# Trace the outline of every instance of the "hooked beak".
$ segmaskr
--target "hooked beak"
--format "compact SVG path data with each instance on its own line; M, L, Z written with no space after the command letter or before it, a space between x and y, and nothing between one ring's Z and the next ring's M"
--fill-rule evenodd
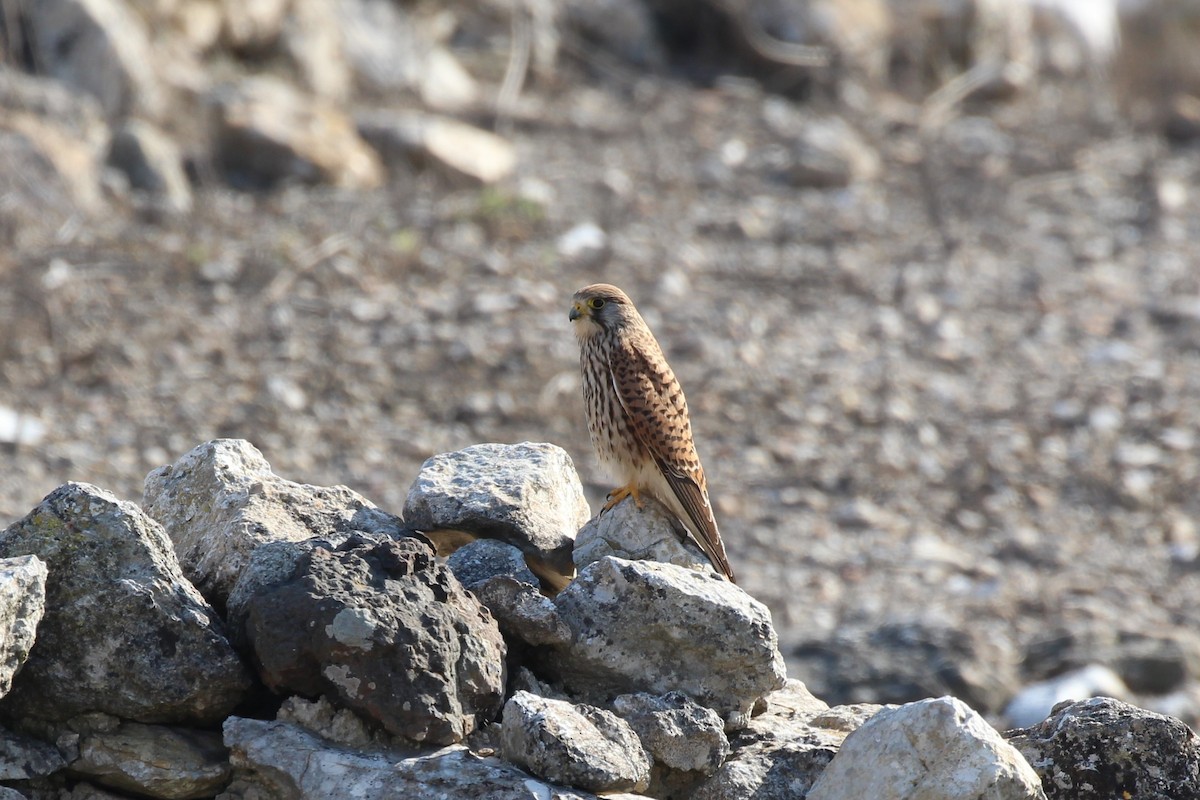
M576 303L571 309L569 313L569 320L574 321L580 318L583 314L578 305Z

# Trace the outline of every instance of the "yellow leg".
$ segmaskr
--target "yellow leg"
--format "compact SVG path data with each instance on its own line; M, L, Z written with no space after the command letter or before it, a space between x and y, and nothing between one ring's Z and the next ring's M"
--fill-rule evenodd
M604 511L608 511L628 496L632 496L639 510L644 507L644 502L641 500L636 483L630 483L612 490L608 495L607 501L603 508Z

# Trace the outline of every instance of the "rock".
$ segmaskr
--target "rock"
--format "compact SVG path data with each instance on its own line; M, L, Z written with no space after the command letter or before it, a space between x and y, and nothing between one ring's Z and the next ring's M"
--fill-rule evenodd
M1046 797L1037 774L1025 759L975 712L955 698L943 697L882 709L846 738L838 752L805 797L809 800L845 800L868 797L879 800L1034 800Z
M1019 686L1016 670L1017 658L1003 639L976 628L961 629L922 621L884 623L871 629L843 627L832 639L804 641L790 654L789 662L804 678L814 693L834 704L866 702L885 703L904 703L948 693L988 713L998 712Z
M27 8L27 31L32 34L28 41L35 62L50 76L97 98L105 114L111 119L137 113L153 118L163 111L166 97L156 75L149 35L142 20L119 0L40 0Z
M282 33L283 50L289 57L304 86L318 97L336 101L345 101L351 96L353 76L344 51L342 30L338 4L329 0L290 0L290 12L284 22Z
M534 586L506 576L497 576L473 585L471 590L481 603L491 611L505 637L510 641L514 638L529 645L566 645L571 641L572 631L559 614L555 605Z
M475 184L491 184L503 180L514 172L517 160L516 150L511 142L495 134L449 118L418 112L406 111L377 110L358 114L355 119L359 133L388 161L408 159L437 166L452 178Z
M325 183L344 188L366 189L382 185L384 174L378 156L358 135L351 120L339 109L328 101L303 95L286 83L272 77L254 76L220 88L213 95L215 115L214 154L218 164L235 180L254 186L271 186L290 179L306 183Z
M83 776L99 784L137 795L176 800L213 797L229 780L232 771L220 735L212 731L125 722L109 717L100 720L88 719L90 724L82 729L74 720L70 726L81 733L78 744L79 757L71 762L70 769L75 776Z
M250 686L250 676L228 642L220 619L183 575L163 529L136 506L88 484L67 483L50 494L30 514L0 533L0 557L35 554L48 565L45 609L30 656L7 696L0 700L0 717L57 721L95 710L142 722L204 724L219 721L236 706Z
M13 168L0 173L0 191L7 201L0 208L16 229L22 232L42 230L46 235L59 228L65 220L81 211L89 214L105 208L100 187L100 168L111 137L100 106L95 99L81 91L72 91L58 81L26 75L5 69L0 71L0 154Z
M276 717L277 721L293 723L335 744L358 749L385 748L393 745L393 738L349 709L335 707L325 695L311 701L298 696L293 696L284 701Z
M1054 707L1065 701L1081 700L1103 695L1129 699L1130 691L1115 672L1106 666L1094 664L1028 686L1019 691L1005 707L1004 716L1007 723L1014 727L1029 727L1045 719Z
M449 556L447 563L458 579L466 588L471 589L493 577L502 576L511 578L530 585L537 585L537 578L527 565L523 553L515 546L493 539L477 539L459 548Z
M338 6L340 29L346 56L360 83L370 90L390 94L400 91L416 91L425 106L435 110L450 112L463 110L476 103L479 97L479 86L450 51L441 45L430 29L435 25L416 17L405 8L387 0L340 0Z
M652 498L646 498L642 509L628 499L590 519L576 536L573 558L576 569L581 570L590 564L609 556L635 561L641 560L672 564L691 569L716 573L707 557L682 529L681 525L663 505Z
M1005 736L1038 772L1050 800L1095 800L1124 797L1181 798L1200 797L1200 749L1195 734L1179 720L1150 712L1117 700L1102 697L1057 706L1050 717L1037 725L1007 732Z
M594 792L641 791L649 785L650 761L632 728L616 714L594 707L545 698L520 690L505 704L501 732L501 751L506 759L553 783L565 784Z
M569 691L600 701L621 694L648 692L655 695L678 690L721 714L729 728L743 727L756 700L785 683L784 669L769 611L740 588L711 573L702 573L669 564L609 558L589 564L554 602L575 636L572 644L551 649L544 660L545 670L562 681Z
M529 645L564 644L570 640L571 632L559 616L553 603L539 591L537 578L527 565L524 554L514 546L492 539L477 539L459 548L449 556L447 563L461 583L469 590L492 612L511 648L514 639Z
M721 766L729 752L729 743L723 729L723 720L713 711L698 705L684 694L673 692L660 696L641 693L618 696L612 705L617 714L630 725L653 762L649 793L655 796L690 796L694 784L713 773Z
M590 513L580 481L568 453L555 445L528 442L516 445L480 444L457 451L427 458L408 493L403 514L406 523L421 530L442 528L461 529L483 538L494 538L509 543L563 575L573 574L572 551L576 532L586 522Z
M45 563L34 555L0 559L0 698L9 692L14 677L25 662L34 643L37 626L45 611L45 589L47 570Z
M656 66L662 64L664 57L659 39L659 32L650 5L636 0L566 0L562 5L562 24L573 31L585 41L599 45L603 49L637 66Z
M790 183L795 186L821 188L840 188L855 182L872 180L878 175L881 165L880 157L851 126L838 116L809 119L799 137L793 144L792 159L785 172Z
M428 543L415 537L378 543L356 536L334 550L318 544L300 557L289 580L261 589L246 602L246 637L252 647L262 680L269 688L311 696L325 693L393 733L415 740L443 744L457 742L497 714L503 699L505 646L494 620L438 561Z
M276 476L260 452L245 440L219 439L198 446L171 465L156 469L146 476L143 504L147 512L163 524L171 538L185 572L205 596L219 607L224 607L237 580L255 548L267 541L295 541L359 531L389 535L405 535L402 523L347 487L316 487L297 484Z
M184 171L182 155L173 141L152 124L135 119L127 121L114 135L108 158L109 163L119 169L127 176L132 187L146 192L162 202L168 211L175 214L185 214L191 210L193 201L190 184Z
M270 49L280 37L285 17L291 4L288 0L221 0L222 38L226 47L237 51L261 53Z
M730 740L730 755L715 774L695 788L688 796L697 800L771 800L804 796L837 752L848 733L877 711L880 706L841 706L831 709L823 702L812 696L802 682L790 679L783 688L766 695L763 702L766 710L751 719L747 727Z
M67 762L55 746L6 729L0 725L0 781L27 780L48 776L64 768Z
M362 751L334 746L294 724L231 717L224 724L224 741L230 749L234 775L233 783L221 796L222 800L249 800L290 797L308 800L342 800L347 797L369 800L400 798L407 800L444 800L448 798L473 797L501 800L594 800L594 796L547 784L498 759L477 757L460 744L418 754Z

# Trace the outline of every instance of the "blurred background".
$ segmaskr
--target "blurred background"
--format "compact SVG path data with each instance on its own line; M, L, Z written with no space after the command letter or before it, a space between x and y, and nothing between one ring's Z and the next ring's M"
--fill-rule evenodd
M595 509L609 487L587 443L567 302L575 288L601 279L627 289L657 334L685 388L722 531L743 586L771 608L791 673L825 700L898 702L950 692L1009 724L1041 720L1053 696L1115 695L1195 722L1200 702L1200 534L1200 205L1200 3L1193 0L119 0L2 0L0 13L0 526L20 518L64 480L87 481L139 501L144 474L214 437L248 438L280 475L302 483L347 485L396 514L424 458L479 442L553 441L573 456Z

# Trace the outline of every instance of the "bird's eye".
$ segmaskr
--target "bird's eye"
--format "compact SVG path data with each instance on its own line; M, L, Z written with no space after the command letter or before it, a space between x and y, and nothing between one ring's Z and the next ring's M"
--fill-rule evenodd
M587 304L591 309L596 310L600 309L605 305L606 301L603 298L595 297L588 300Z

